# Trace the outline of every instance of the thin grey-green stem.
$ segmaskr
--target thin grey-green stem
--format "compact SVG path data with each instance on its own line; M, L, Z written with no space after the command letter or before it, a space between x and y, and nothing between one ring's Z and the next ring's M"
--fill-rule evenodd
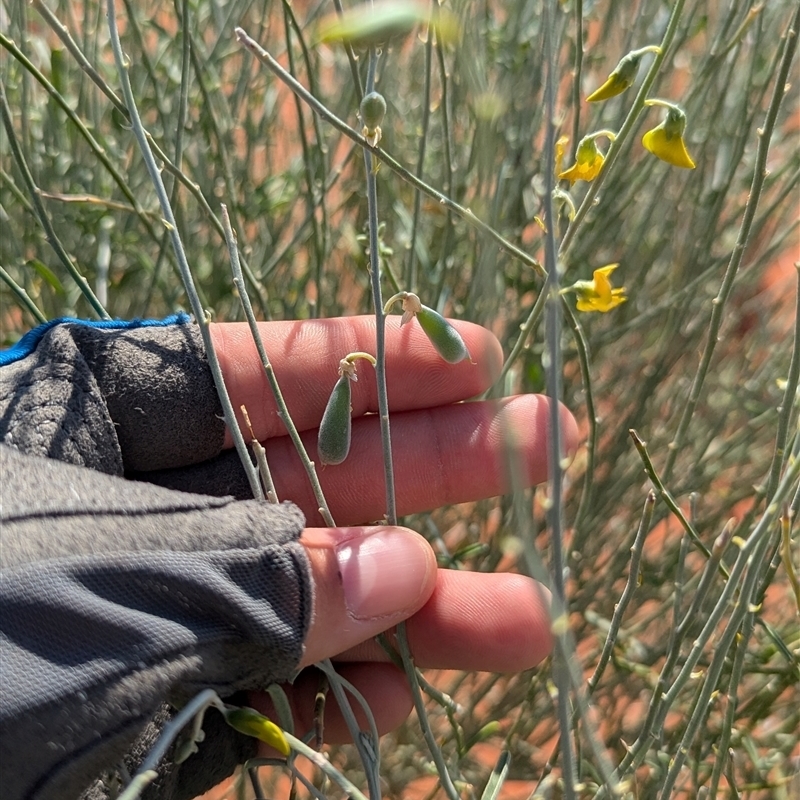
M225 419L254 497L258 499L264 499L257 469L252 463L231 402L213 344L207 319L195 287L193 278L182 242L179 235L174 216L158 165L149 146L146 134L136 106L128 73L128 63L122 51L117 25L115 4L114 0L107 0L106 4L111 45L125 101L127 105L133 131L138 143L149 175L159 201L165 226L169 232L171 241L186 293L200 331L206 353Z
M741 634L734 644L735 650L727 692L727 700L724 721L720 730L719 739L715 744L717 754L715 759L706 800L712 800L716 798L720 780L728 761L729 747L738 708L738 689L744 670L744 662L754 625L755 615L754 611L749 611L742 626Z
M357 60L350 42L345 41L343 44L348 60L354 85L359 103L363 97L364 93L358 68ZM335 9L340 18L343 14L343 8L340 0L333 0Z
M417 177L422 181L424 174L424 167L430 119L430 108L433 40L434 36L433 30L429 27L425 49L425 76L422 103L422 121L416 172ZM416 249L422 194L417 189L414 193L414 205L408 257L405 276L405 283L408 290L414 292L418 292L418 282ZM438 0L431 0L431 20L435 19L438 8Z
M53 99L74 125L89 146L93 153L106 169L123 194L129 201L133 211L137 214L152 238L157 242L158 236L152 224L138 202L134 194L119 171L110 160L101 145L97 141L77 114L53 85L18 48L14 42L0 33L0 42L25 68L37 81Z
M482 398L486 398L495 394L503 385L506 377L510 370L525 348L541 317L544 310L547 297L547 292L543 290L539 294L525 321L520 327L520 333L516 341L503 365L501 372L496 381L483 393Z
M40 194L23 154L14 130L12 115L6 96L4 82L0 79L0 111L11 151L36 212L36 216L45 233L47 240L91 307L100 319L110 318L86 280L71 259L57 236L41 200Z
M473 227L484 233L502 249L536 271L540 276L544 277L544 269L538 261L505 238L491 226L481 220L468 208L464 207L418 178L379 146L370 144L365 137L340 119L295 79L265 50L241 28L237 27L235 31L238 41L287 86L301 97L319 116L361 147L378 157L383 164L412 186L418 189L463 219Z
M749 564L756 563L758 554L766 551L770 541L770 530L777 520L781 504L787 499L792 491L797 489L796 484L800 475L800 458L791 461L776 491L773 499L747 540L739 544L740 551L721 593L699 635L694 639L691 651L687 656L679 673L660 698L660 708L651 725L646 725L616 772L616 777L626 774L628 768L641 762L648 748L657 735L669 710L688 682L704 650L714 635L736 593L740 594L737 604L729 620L723 636L715 645L715 658L721 654L723 660L726 656L724 645L736 632L747 608L752 592L749 582L756 579L759 570L751 569L746 583L742 585L742 577ZM602 790L597 796L603 796Z
M179 21L183 28L181 55L181 76L175 140L175 164L179 169L183 159L184 137L187 115L190 73L190 39L188 32L189 5L188 0L175 0L175 8ZM166 247L167 231L165 230L159 244L158 257L150 279L150 284L143 305L143 316L148 316L150 303L159 279L162 265L166 256ZM173 178L170 201L173 208L178 208L180 182L171 172Z
M0 277L18 299L22 307L28 311L39 323L43 323L47 322L47 318L38 308L28 294L24 287L20 286L6 270L0 265Z
M681 620L674 630L674 634L678 641L682 641L692 624L696 622L712 584L723 555L730 541L735 525L734 520L729 520L715 541L711 551L711 555L704 568L697 587L693 592L691 604Z
M346 792L352 800L370 800L353 783L332 764L324 754L315 750L300 739L290 734L284 732L285 737L293 750L304 756L317 767L329 778ZM379 798L380 794L374 797Z
M736 636L742 627L746 616L752 616L751 600L757 585L760 564L769 547L770 537L764 534L748 560L748 571L739 597L725 629L715 648L711 663L705 675L699 695L679 746L673 755L667 775L661 788L661 800L667 800L671 795L673 787L700 726L707 714L712 695L716 691L721 674ZM669 699L673 695L674 684L667 696L666 709L671 706ZM752 623L748 629L752 633ZM745 638L743 646L748 642Z
M688 580L685 579L686 561L691 543L690 538L684 533L681 540L675 571L675 577L673 582L672 622L665 652L665 660L667 664L672 664L678 656L681 642L677 632L681 616L681 610L684 592L688 587ZM669 670L663 669L659 679L661 682L673 667L670 666ZM708 570L708 565L707 561L706 570Z
M698 533L692 524L686 517L672 495L666 488L657 473L647 450L646 444L634 429L630 429L629 433L643 463L645 470L652 484L659 496L676 517L696 546L707 558L711 558L711 551L702 541ZM723 573L727 576L727 572Z
M560 248L560 257L568 263L569 251L577 232L585 217L593 206L606 177L610 172L624 145L631 135L639 117L645 108L645 101L674 39L685 2L685 0L676 0L666 29L660 45L660 52L656 53L655 58L643 81L634 101L615 139L610 145L600 174L591 182L586 195L581 203L562 240Z
M582 0L576 0L574 12L576 30L575 35L575 57L572 90L572 106L573 116L572 139L572 159L574 162L580 137L581 109L581 85L584 50L583 5Z
M315 464L308 455L299 433L292 419L264 345L246 287L240 263L236 233L233 230L227 208L223 203L221 211L224 232L229 251L234 284L239 295L241 305L247 321L266 377L277 406L279 416L282 421L303 465L312 488L319 512L327 526L334 528L335 524L317 476Z
M42 15L80 66L114 106L126 119L130 118L128 109L92 66L72 37L68 29L42 4L41 0L32 0L34 6ZM189 178L167 155L149 132L145 132L151 148L165 169L181 183L198 202L221 239L224 240L224 233L220 222L211 209L198 184ZM139 206L135 196L106 156L101 147L97 157L105 165L125 196L129 199L135 212L139 215L149 233L156 242L160 240L146 216ZM40 79L35 72L31 72L34 76L56 101L65 113L71 118L82 135L92 137L86 141L94 151L96 143L88 130L69 105L54 90L44 76ZM264 313L268 317L269 309L266 300L262 300L263 288L244 260L243 270L251 286L258 292ZM7 45L6 41L0 32L0 44Z
M373 161L373 156L369 149L364 149L364 158L367 190L371 288L376 326L376 375L378 407L383 453L386 502L386 520L389 525L397 525L397 520L389 413L385 366L385 317L383 306L381 283L380 252L378 229L378 217L376 165ZM367 95L373 91L377 61L377 54L371 48L366 90Z
M415 707L423 734L436 767L441 785L445 793L450 800L460 800L460 795L453 783L440 749L437 743L429 722L416 676L416 670L411 660L405 625L400 625L397 629L398 648L401 654L406 674L410 682Z
M576 797L577 772L570 709L570 666L573 655L569 634L568 613L564 574L565 561L563 553L563 481L560 403L562 375L561 341L562 313L555 235L557 222L554 216L553 192L555 185L553 154L555 150L555 92L557 61L554 44L557 4L553 2L545 5L544 32L544 60L546 68L545 95L545 189L543 201L545 220L545 270L547 278L543 291L546 295L546 332L547 360L545 364L547 390L549 401L548 479L549 484L548 513L551 547L551 576L553 592L553 627L556 637L556 650L553 661L553 676L558 694L557 698L564 797L569 800Z
M337 673L329 659L326 659L316 665L327 677L332 691L352 737L364 767L371 798L381 798L379 773L380 761L379 738L376 724L371 709L363 696L352 684ZM360 730L346 693L351 694L359 704L368 721L369 729L366 733Z
M797 395L798 382L800 378L800 264L796 263L797 281L795 312L795 323L792 353L786 384L782 400L778 409L778 427L775 445L766 492L767 501L772 495L780 477L780 473L786 458L786 452L790 422Z
M677 458L685 443L688 430L702 391L720 335L724 311L750 238L750 233L767 175L767 160L771 140L788 83L791 66L796 49L798 29L800 25L800 3L798 3L784 39L780 66L773 87L773 92L763 126L758 129L758 143L751 185L740 228L728 265L717 295L713 300L705 347L679 422L676 433L670 445L664 472L664 480L669 481L676 463Z
M306 197L312 231L313 250L316 261L315 268L315 280L317 297L313 315L317 317L321 315L322 291L322 280L324 261L323 235L315 211L317 204L315 185L315 171L306 131L302 105L298 95L293 95L297 118L298 130L302 151L307 193ZM289 71L295 74L295 64L291 36L293 13L288 0L283 0L284 32ZM321 155L323 148L323 142L319 137L317 151ZM319 205L324 215L324 196L319 199ZM306 62L308 76L310 82L311 76L308 62ZM302 44L302 37L298 33L298 38ZM312 118L317 119L312 113Z
M651 490L646 498L639 526L631 548L631 556L628 580L621 596L615 607L604 646L594 671L587 684L586 691L589 696L598 684L612 653L625 612L639 583L639 569L644 543L651 526L652 518L656 500L655 493Z
M250 443L256 459L259 473L261 478L266 500L270 503L275 504L279 502L277 493L266 456L266 452L264 448L258 440L254 438ZM245 406L242 406L242 412L246 411Z
M216 692L211 689L206 689L195 695L163 728L157 740L140 766L132 782L120 796L118 800L135 800L149 783L157 777L156 768L172 743L190 721L193 725L192 740L196 742L200 737L205 712L211 705L224 713L225 707Z
M589 346L582 327L574 311L569 305L568 298L564 295L562 299L565 319L572 330L580 369L584 394L584 402L589 429L586 443L587 455L580 501L573 526L574 532L572 547L574 552L580 553L589 534L589 530L583 524L593 500L595 467L596 461L599 420L596 408L589 361Z
M69 30L41 0L31 0L31 4L44 19L59 38L78 63L81 68L124 117L128 118L128 111L125 105L103 79L97 71L90 63L74 40Z

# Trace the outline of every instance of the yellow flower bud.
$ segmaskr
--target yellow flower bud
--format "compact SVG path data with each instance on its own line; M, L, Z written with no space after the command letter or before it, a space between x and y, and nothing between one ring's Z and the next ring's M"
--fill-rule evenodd
M586 98L588 102L594 102L603 101L620 94L629 88L634 83L642 57L647 52L660 52L660 48L656 46L648 46L629 53L622 58L605 82Z
M280 727L253 709L245 707L227 707L223 713L227 723L236 730L244 734L258 739L266 743L285 756L290 755L290 747Z

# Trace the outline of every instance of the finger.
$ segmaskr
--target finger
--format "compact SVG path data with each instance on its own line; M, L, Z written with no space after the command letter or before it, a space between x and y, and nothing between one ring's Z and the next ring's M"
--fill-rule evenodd
M530 578L520 575L439 570L435 591L424 607L406 622L409 645L416 664L422 668L456 669L470 671L515 672L533 667L549 654L553 642L549 617L549 591ZM371 640L337 657L343 661L385 661L388 657L377 643Z
M475 402L391 415L391 429L397 510L400 515L419 512L444 505L472 501L502 494L513 488L530 487L547 478L547 433L549 425L549 401L543 396L527 395L494 402ZM386 509L383 458L378 417L373 415L353 420L351 451L344 463L316 470L336 524L353 524L382 519ZM280 500L292 500L303 510L310 525L323 524L311 488L300 461L287 436L268 441L267 452ZM574 418L563 407L561 417L565 452L572 452L578 445L578 431ZM312 460L316 458L316 431L302 436Z
M389 526L374 528L307 529L301 539L308 556L314 590L314 600L312 618L300 666L304 667L347 650L389 628L419 611L435 589L437 569L435 555L425 540L410 530Z
M375 355L375 320L370 315L346 318L260 323L259 329L287 406L298 430L314 429L319 423L330 393L336 381L339 361L350 352L362 351ZM486 329L469 322L453 321L465 341L473 360L450 364L441 359L416 323L399 328L399 316L386 321L386 375L389 406L396 411L447 404L473 397L488 388L499 373L502 362L502 350L496 337ZM276 405L247 325L242 323L211 325L212 339L237 416L242 403L246 406L257 437L261 440L286 434L285 426L277 414ZM358 365L359 381L352 386L352 403L354 417L377 409L376 385L373 368L365 361ZM226 432L226 446L231 446L230 434Z
M356 687L367 702L373 714L380 736L399 727L408 716L413 706L410 690L404 673L390 663L352 663L337 665L337 672ZM283 687L293 713L296 734L301 736L314 729L314 706L321 673L312 667L303 671L293 683ZM334 744L347 743L353 741L333 693L328 691L324 711L324 742ZM268 695L261 693L253 693L249 701L255 709L273 719L277 719L274 707ZM350 697L351 706L362 729L368 729L368 724L359 704Z

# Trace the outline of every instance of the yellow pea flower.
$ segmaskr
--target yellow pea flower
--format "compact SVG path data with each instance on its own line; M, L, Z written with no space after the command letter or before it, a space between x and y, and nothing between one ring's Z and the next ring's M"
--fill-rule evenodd
M572 293L576 294L577 300L576 306L578 311L597 311L605 313L623 303L627 300L624 288L613 288L609 278L610 274L619 266L615 263L594 270L592 281L582 280L577 281L572 285L561 290L561 294Z
M590 133L580 141L576 153L576 162L569 168L559 173L558 178L569 180L572 185L578 180L591 181L597 177L603 166L605 159L605 154L597 148L596 139L603 135L612 141L616 138L614 133L607 130Z
M660 53L660 48L653 45L633 51L622 58L605 82L586 98L588 102L596 102L606 100L621 93L629 88L635 80L641 60L644 54L649 52Z
M660 100L647 100L646 105L657 105L667 108L666 118L655 128L645 133L642 138L642 143L645 148L660 159L674 166L689 169L693 169L697 166L687 151L683 136L686 126L686 115L677 105Z

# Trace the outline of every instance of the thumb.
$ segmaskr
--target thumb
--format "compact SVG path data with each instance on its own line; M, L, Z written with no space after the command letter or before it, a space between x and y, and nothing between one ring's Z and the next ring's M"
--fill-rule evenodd
M310 564L314 594L312 621L306 639L301 668L326 658L332 657L388 629L417 612L430 597L436 584L437 564L433 551L421 536L406 528L384 526L380 527L310 528L304 531L300 542L305 546Z

